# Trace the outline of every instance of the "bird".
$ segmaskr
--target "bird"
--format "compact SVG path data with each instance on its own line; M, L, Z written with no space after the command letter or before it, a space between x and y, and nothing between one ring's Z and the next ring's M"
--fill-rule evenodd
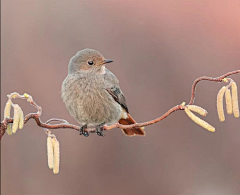
M125 125L135 124L136 122L129 113L129 112L124 95L120 87L118 79L111 71L106 68L106 65L114 61L106 58L99 52L93 49L86 48L77 52L70 60L68 66L68 75L64 80L61 89L61 96L64 103L71 116L82 126L79 128L80 135L89 136L87 129L90 126L95 126L97 134L104 137L103 130L104 125L111 125L117 123ZM136 135L145 136L144 126L130 129L122 129L124 134L131 137Z

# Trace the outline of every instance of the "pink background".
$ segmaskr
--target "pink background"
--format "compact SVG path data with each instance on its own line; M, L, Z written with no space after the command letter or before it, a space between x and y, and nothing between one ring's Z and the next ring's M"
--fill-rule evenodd
M61 84L67 74L68 61L77 51L88 47L98 50L107 58L114 59L114 63L108 65L109 69L119 78L121 87L125 94L130 112L137 121L142 122L158 117L172 107L185 101L189 101L192 82L199 76L218 76L240 67L240 2L236 0L187 1L177 0L122 1L70 0L4 0L2 4L2 31L1 114L7 99L6 95L14 91L31 94L36 102L43 107L42 121L45 121L52 117L63 118L74 124L77 124L67 111L60 97ZM104 138L92 134L87 139L73 130L52 130L60 142L61 152L60 174L55 175L47 168L46 136L42 129L37 126L33 120L29 121L21 131L11 137L4 135L1 147L2 166L1 179L1 189L3 195L19 194L24 195L60 195L64 194L77 195L81 194L88 195L131 195L240 195L240 120L228 115L224 124L218 121L216 109L216 96L223 83L203 82L198 85L195 103L209 110L206 120L216 127L216 133L210 133L195 124L181 111L176 112L163 121L146 128L146 137L126 138L119 129L107 132ZM23 100L17 100L26 114L36 110ZM240 86L240 74L232 77Z

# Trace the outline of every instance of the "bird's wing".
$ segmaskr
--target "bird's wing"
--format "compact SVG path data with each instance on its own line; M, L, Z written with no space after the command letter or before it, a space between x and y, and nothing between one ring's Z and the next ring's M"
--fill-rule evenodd
M120 88L118 79L117 78L112 72L106 69L105 80L106 91L112 96L114 100L120 104L126 111L128 114L128 108L126 102L126 100L123 94L123 93Z
M128 111L128 107L127 107L125 98L121 91L121 89L116 87L114 87L106 89L108 93L112 96L114 100L120 104L126 111L127 113Z

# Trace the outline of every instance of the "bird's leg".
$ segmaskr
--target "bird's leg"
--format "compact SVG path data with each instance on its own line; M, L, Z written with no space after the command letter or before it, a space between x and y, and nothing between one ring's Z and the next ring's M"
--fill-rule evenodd
M86 131L84 130L87 129L87 124L84 125L82 125L79 130L80 134L81 135L85 135L83 136L88 137L89 135L90 134Z
M103 133L103 127L105 123L105 122L97 126L96 127L97 135L102 136L104 137L105 135Z

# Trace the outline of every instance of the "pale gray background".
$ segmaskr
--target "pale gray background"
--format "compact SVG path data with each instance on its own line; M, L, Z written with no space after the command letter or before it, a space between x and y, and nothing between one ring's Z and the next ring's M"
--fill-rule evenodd
M77 124L67 111L60 97L61 84L67 74L67 65L69 60L77 51L87 47L99 50L105 57L114 59L114 63L107 66L118 76L131 113L137 121L141 122L158 117L170 108L184 101L189 101L192 82L199 76L217 76L240 67L240 2L236 0L203 0L199 1L163 0L133 1L89 0L2 0L2 67L1 78L2 82L1 113L9 92L29 93L43 109L42 121L54 117L63 118L72 123ZM225 123L218 122L216 110L216 94L223 84L206 82L201 82L197 90L196 103L210 111L206 120L216 127L216 133L210 133L195 124L180 110L163 121L146 128L147 134L145 138L140 137L128 138L118 129L108 132L104 138L93 135L87 138L80 136L73 130L53 130L61 144L61 165L59 174L55 175L47 168L46 135L32 120L14 136L4 136L2 142L2 195L61 195L65 194L76 195L123 195L127 194L136 195L240 195L240 135L239 120L229 115ZM17 101L27 113L36 110L23 101ZM240 74L233 77L240 86Z

